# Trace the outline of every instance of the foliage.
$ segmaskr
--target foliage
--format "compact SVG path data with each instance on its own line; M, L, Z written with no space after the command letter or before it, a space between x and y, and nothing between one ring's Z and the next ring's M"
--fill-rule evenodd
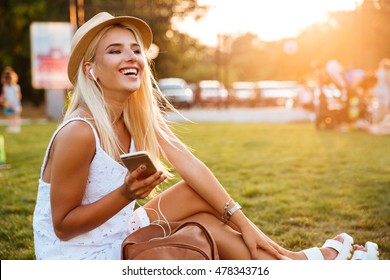
M246 214L266 233L280 244L291 250L299 250L312 246L321 246L324 240L344 231L352 235L357 243L363 243L369 240L379 243L382 259L390 259L390 224L388 223L390 214L390 151L388 147L389 136L375 136L356 131L347 133L316 131L312 124L204 123L198 124L175 125L175 130L181 139L191 147L196 155L211 169L233 198L240 202ZM21 134L5 134L7 160L12 169L0 171L0 259L34 259L32 225L32 216L35 205L39 173L46 147L57 123L24 125ZM5 127L0 127L0 133L4 133Z
M219 79L228 86L233 82L239 80L295 80L302 82L311 77L313 71L312 64L323 65L328 59L337 59L347 68L361 68L365 70L375 70L380 60L385 57L390 57L390 0L374 1L366 0L354 11L346 11L332 12L327 22L315 24L307 28L296 38L288 38L273 42L264 42L253 34L243 34L237 38L227 34L221 35L220 44L216 48L202 45L189 35L178 32L173 23L184 16L199 18L207 11L207 7L199 5L197 0L119 0L115 1L95 0L85 0L84 18L88 19L98 12L107 11L115 15L132 15L145 19L150 25L154 34L154 41L160 48L160 55L153 61L157 78L170 77L181 77L190 82L197 82L203 79ZM2 39L0 47L0 68L9 65L14 67L20 78L24 100L43 101L42 91L31 89L29 24L35 21L69 21L69 3L77 1L57 0L3 0L0 9L0 35ZM292 39L298 46L297 52L288 54L284 50L284 44Z
M0 7L0 72L7 66L12 66L19 76L19 83L22 89L23 99L33 99L34 103L39 103L43 98L42 91L33 89L31 85L30 48L30 25L32 22L47 21L69 21L68 13L64 13L68 8L68 0L58 0L54 1L44 0L2 0Z
M209 50L207 47L201 45L194 39L185 34L182 34L176 31L172 31L168 33L168 38L160 48L161 52L155 61L156 69L158 78L175 77L183 78L189 82L198 82L199 80L206 79L210 77L215 77L216 67L213 67L214 61L214 52ZM199 63L201 61L204 63Z
M323 65L330 59L337 59L344 65L346 69L359 68L370 71L375 70L380 60L385 57L390 57L390 8L390 0L378 1L367 0L354 11L340 11L331 13L327 22L318 23L308 27L296 38L287 38L273 42L261 42L252 34L244 34L237 38L230 38L231 50L225 54L229 59L219 66L224 69L229 69L230 73L228 79L229 83L238 80L256 81L261 80L296 80L302 83L312 75L313 70L312 66L314 62L318 65ZM284 44L292 40L296 42L298 47L297 52L288 54L284 50ZM219 46L225 49L226 46Z
M172 18L181 18L191 13L195 18L200 18L208 7L198 5L197 0L120 0L116 1L94 0L84 0L84 18L87 20L97 13L103 11L109 12L116 16L123 15L130 15L142 18L150 25L154 34L154 42L160 47L162 54L155 61L157 76L183 76L190 80L188 68L200 57L195 53L203 48L187 35L178 33L172 26ZM0 51L0 69L10 64L20 76L20 82L24 99L35 99L42 100L42 91L32 90L31 85L30 51L29 25L35 21L69 21L69 0L58 0L54 1L48 0L3 0L0 9L0 37L8 40L1 40ZM171 40L177 36L181 39L179 45L177 39ZM178 57L178 53L184 54Z
M154 38L154 43L158 45L160 49L160 55L156 58L154 63L158 77L176 76L191 79L183 73L188 73L188 65L193 64L195 53L201 51L203 48L187 35L178 33L172 25L172 19L182 18L189 14L195 17L201 17L207 8L203 6L198 5L196 0L149 0L145 1L123 0L112 2L108 2L104 0L95 0L85 4L85 9L86 13L85 17L89 18L101 11L107 11L117 16L122 15L132 15L144 19L150 26L153 32Z

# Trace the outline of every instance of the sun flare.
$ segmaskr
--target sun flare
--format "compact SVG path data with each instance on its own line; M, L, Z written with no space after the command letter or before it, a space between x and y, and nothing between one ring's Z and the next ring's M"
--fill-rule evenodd
M306 27L313 23L326 20L328 12L336 10L353 10L360 1L356 0L259 0L242 0L238 1L234 0L198 0L199 4L210 5L210 10L204 18L197 22L193 18L189 17L184 20L176 24L178 30L186 32L195 37L200 39L203 43L210 45L216 45L218 34L241 34L249 32L257 34L261 40L268 41L277 40L283 38L295 37Z

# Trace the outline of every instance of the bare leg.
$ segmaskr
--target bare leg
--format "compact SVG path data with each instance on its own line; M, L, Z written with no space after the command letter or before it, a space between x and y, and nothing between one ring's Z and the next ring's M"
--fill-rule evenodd
M20 132L20 126L21 120L19 115L15 114L16 115L10 115L8 118L8 129L7 127L8 132L15 133Z
M250 253L243 240L240 233L234 224L225 225L219 218L220 214L204 200L189 186L184 182L180 182L162 193L147 203L144 207L147 212L150 221L155 221L159 219L156 212L162 213L168 221L172 221L195 220L201 223L210 230L216 241L221 259L250 259ZM288 258L304 260L307 257L301 252L293 252L283 248L278 245ZM333 259L337 256L337 252L330 248L320 248L325 259ZM273 259L273 257L259 248L259 252L262 259ZM336 240L342 241L342 237L338 236ZM274 244L275 242L269 239Z
M206 227L214 238L217 246L220 259L227 260L250 260L251 256L249 251L242 238L240 233L229 226L223 223L213 215L206 213L201 213L190 217L186 220L196 221L200 223ZM275 258L268 253L260 249L259 253L261 259L266 260L274 260Z
M219 254L221 259L236 259L240 260L251 259L251 255L242 238L241 233L237 231L235 225L226 225L220 220L217 212L188 186L184 182L180 182L167 190L147 203L144 207L148 214L150 220L154 221L159 219L155 211L162 213L168 221L183 221L187 220L198 221L208 229L215 239L218 249ZM260 253L262 259L275 259L262 250ZM150 211L151 208L155 210Z
M151 221L155 221L159 219L156 212L162 213L168 221L180 221L197 219L209 229L215 237L219 252L222 258L232 259L250 259L250 254L237 228L234 224L225 225L220 219L220 214L204 200L190 187L184 182L180 182L153 199L144 206ZM260 250L260 255L265 259L272 259L270 255Z
M12 132L13 128L15 125L14 117L15 116L11 115L9 116L8 117L8 128L9 132Z
M20 131L21 123L21 115L17 114L15 117L15 126L16 126L18 131Z
M183 181L171 187L160 194L147 203L144 207L147 212L149 217L152 222L158 219L155 211L148 211L148 207L154 209L161 213L170 221L178 221L183 220L189 217L202 212L209 213L218 216L218 213L190 187ZM159 207L161 211L158 211Z

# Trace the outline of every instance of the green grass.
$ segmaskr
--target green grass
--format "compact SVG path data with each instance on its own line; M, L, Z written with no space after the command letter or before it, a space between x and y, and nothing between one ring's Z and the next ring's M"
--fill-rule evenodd
M202 123L195 124L178 125L176 129L180 137L193 149L195 154L210 167L235 200L240 202L245 212L263 231L280 244L291 250L298 250L312 246L320 246L325 240L341 232L346 232L353 236L357 244L370 240L379 243L382 259L390 259L390 136L374 136L356 131L346 133L332 132L317 132L311 124L227 124ZM52 123L45 125L36 124L24 126L21 135L5 135L7 159L12 169L0 171L0 259L33 259L32 215L35 204L38 177L45 149L56 125ZM0 133L4 132L4 127L0 127Z

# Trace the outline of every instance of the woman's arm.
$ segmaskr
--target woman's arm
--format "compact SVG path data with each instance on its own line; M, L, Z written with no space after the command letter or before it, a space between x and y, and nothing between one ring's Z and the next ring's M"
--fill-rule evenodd
M90 166L96 151L95 150L96 145L94 136L92 131L88 124L78 121L73 121L60 130L56 137L51 150L47 170L51 186L51 199L53 222L55 233L61 239L66 240L91 230L99 226L115 215L124 207L136 198L148 195L152 189L164 179L158 172L153 176L141 181L136 180L137 174L143 171L141 168L127 174L124 184L94 203L85 205L81 205L82 199L85 192Z
M224 212L224 205L230 200L230 196L224 188L206 165L204 164L191 153L180 140L175 137L172 132L169 132L175 141L173 145L162 139L160 141L168 160L187 184L215 209L222 216ZM258 253L257 248L260 247L268 251L279 259L284 257L280 254L283 250L259 230L245 215L241 210L237 210L231 217L230 221L239 228L239 231L243 234L243 238L254 259L258 259ZM227 209L231 209L234 205L233 201Z
M0 104L3 104L4 102L4 98L5 100L4 95L5 95L4 92L4 84L0 93Z
M191 153L187 148L172 132L168 132L173 139L175 139L173 146L165 140L161 140L162 146L168 160L176 170L183 180L197 193L214 208L216 212L220 214L220 218L224 213L224 205L231 199L228 193L208 167ZM242 230L246 228L252 227L252 225L241 210L235 212L231 219L232 222ZM231 202L228 209L232 208L235 204Z

